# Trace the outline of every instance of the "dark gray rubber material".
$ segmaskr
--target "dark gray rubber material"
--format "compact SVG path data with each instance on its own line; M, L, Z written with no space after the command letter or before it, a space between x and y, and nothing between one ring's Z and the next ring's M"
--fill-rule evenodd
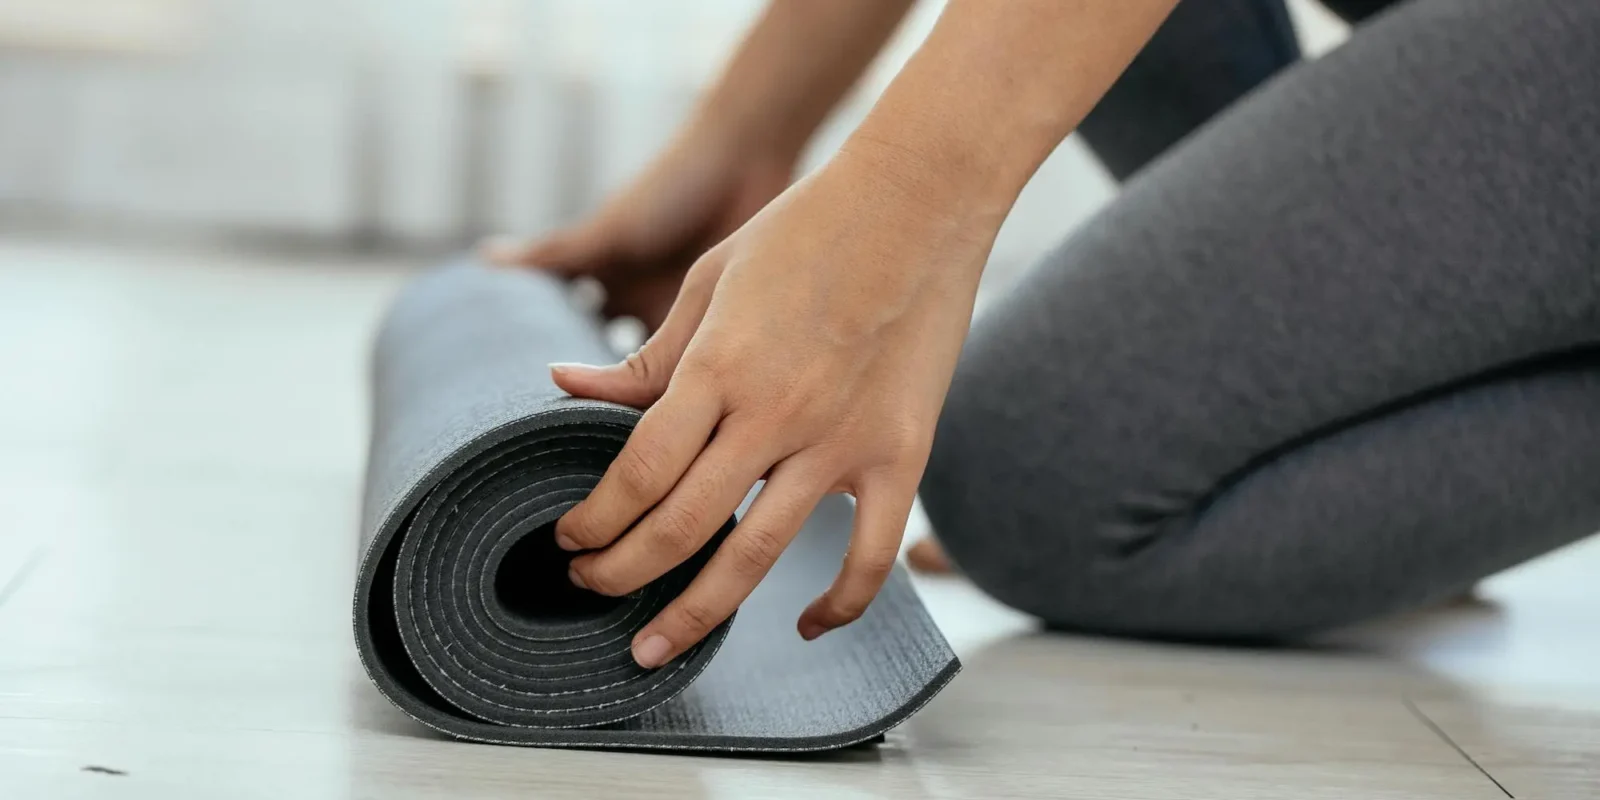
M696 557L636 594L616 601L576 589L566 579L568 556L553 545L551 523L592 488L640 415L630 408L562 397L548 380L548 362L613 360L595 321L569 305L563 287L542 275L459 263L421 276L402 292L381 326L372 362L373 422L361 530L364 553L355 584L355 634L361 659L374 684L401 710L437 731L468 740L521 745L707 751L822 751L873 741L929 700L959 670L959 663L899 568L860 621L806 644L794 630L799 612L833 579L847 543L853 510L847 498L829 497L735 618L695 648L657 671L638 668L629 655L630 638L689 583L733 521Z

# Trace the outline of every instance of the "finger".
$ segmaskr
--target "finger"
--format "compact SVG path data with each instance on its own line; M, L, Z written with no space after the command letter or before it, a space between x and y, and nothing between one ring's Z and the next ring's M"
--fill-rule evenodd
M564 275L575 275L593 271L614 257L616 237L599 221L591 221L532 240L497 238L486 241L480 248L481 257L492 263L503 266L531 266Z
M632 640L635 660L646 668L660 667L695 644L730 616L761 581L826 492L827 483L801 466L794 457L779 464L749 511L690 585Z
M842 568L832 585L802 613L796 626L803 639L810 640L859 618L879 591L893 568L915 494L914 484L903 487L886 482L865 487L858 491L854 529Z
M923 574L938 575L955 574L955 566L942 546L936 539L929 538L915 542L906 553L908 564L916 571Z
M619 596L632 592L673 569L698 551L733 514L760 477L781 454L770 452L770 437L761 438L720 429L666 498L606 550L572 560L573 582L604 595Z
M555 529L557 545L567 550L596 549L611 543L670 492L704 448L721 416L721 407L703 385L688 384L673 389L644 413L623 447L589 495L562 516Z
M706 312L714 283L691 270L665 320L640 349L617 364L602 366L575 364L551 364L552 377L559 388L575 396L609 401L640 408L648 407L664 394L675 370Z

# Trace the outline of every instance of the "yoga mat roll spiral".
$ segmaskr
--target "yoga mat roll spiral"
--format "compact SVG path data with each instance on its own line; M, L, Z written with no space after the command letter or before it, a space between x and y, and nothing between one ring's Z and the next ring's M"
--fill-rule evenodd
M932 698L959 671L958 661L898 567L861 620L807 644L795 633L795 618L830 583L847 546L853 508L846 497L828 497L734 618L687 652L655 671L636 666L629 649L633 635L685 588L736 522L731 519L700 553L650 585L625 598L606 598L571 586L566 576L569 557L553 544L552 523L593 488L640 415L631 408L564 397L548 380L548 362L606 363L614 359L595 320L571 305L561 284L541 274L461 263L421 275L401 292L381 324L372 359L373 414L354 601L355 637L362 664L381 693L418 722L460 739L518 745L725 752L830 750L876 740Z

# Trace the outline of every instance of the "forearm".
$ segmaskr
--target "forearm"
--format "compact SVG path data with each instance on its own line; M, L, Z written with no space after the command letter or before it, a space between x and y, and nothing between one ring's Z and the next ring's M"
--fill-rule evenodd
M876 56L915 0L773 0L746 36L721 75L701 101L697 118L759 145L798 152Z
M845 146L846 153L880 162L885 173L908 184L915 195L951 206L965 219L998 227L1028 179L1061 140L1081 122L1176 5L1177 0L950 0L934 29Z

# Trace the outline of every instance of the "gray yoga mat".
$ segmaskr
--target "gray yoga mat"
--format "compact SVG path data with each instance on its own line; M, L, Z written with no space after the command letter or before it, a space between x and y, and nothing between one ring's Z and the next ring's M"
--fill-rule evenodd
M595 321L570 305L560 284L542 275L462 263L424 274L403 290L382 324L373 355L373 417L354 604L356 642L367 673L389 701L423 724L461 739L519 745L726 752L818 752L876 740L927 702L960 667L899 567L861 620L807 644L795 632L795 620L809 601L827 587L841 563L854 510L846 497L826 500L735 618L695 648L657 671L638 668L628 651L632 636L687 584L733 524L732 519L699 555L636 594L616 601L574 588L565 578L568 556L553 545L552 523L591 489L639 416L632 408L562 397L548 379L549 361L604 363L613 358Z

